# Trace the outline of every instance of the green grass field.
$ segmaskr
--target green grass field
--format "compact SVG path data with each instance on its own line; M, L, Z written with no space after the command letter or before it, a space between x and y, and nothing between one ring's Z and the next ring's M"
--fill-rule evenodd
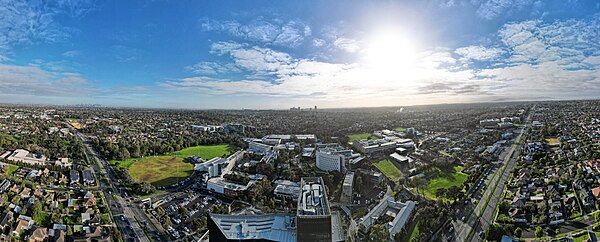
M230 146L226 144L222 144L218 145L204 145L191 147L178 151L165 155L166 156L175 156L185 158L196 155L201 157L206 160L209 160L215 157L227 156L231 154L230 150ZM109 163L114 166L115 165L128 169L137 161L145 158L131 158L123 161L117 160L110 160ZM160 155L156 157L161 157Z
M132 166L136 161L142 159L140 158L131 158L123 161L115 160L110 160L109 163L110 164L114 166L115 165L117 165L127 169L128 168Z
M13 174L18 168L18 166L11 165L10 164L7 172L7 176L8 174L9 176Z
M357 134L352 134L348 135L349 141L347 142L351 143L355 140L373 139L377 139L377 137L372 135L371 133L355 133Z
M131 158L123 161L115 160L108 161L112 166L116 165L128 169L132 177L139 182L147 182L157 186L164 186L172 184L191 175L193 171L194 165L184 162L185 158L196 155L201 157L207 161L215 157L227 156L231 154L231 147L227 144L221 144L219 145L204 145L191 147L165 155L140 158Z
M468 175L461 172L463 168L462 166L454 166L454 172L443 172L436 177L430 180L429 183L424 192L424 195L432 199L439 199L435 195L436 190L440 188L448 188L454 186L459 186L463 184Z
M400 127L396 127L398 128L394 128L394 131L398 132L402 132L406 131L406 128Z
M174 156L156 156L154 157L149 157L138 160L129 167L129 172L134 179L139 182L146 182L156 186L166 186L175 183L179 180L184 179L192 174L194 167L192 164L184 162L182 157Z
M230 152L231 148L228 144L221 144L217 145L204 145L191 147L172 153L173 155L185 158L192 156L200 156L205 160L209 160L215 157L229 156L232 153Z
M408 241L410 242L415 241L417 241L417 238L416 238L419 233L419 228L418 223L414 228L412 232Z
M390 181L397 182L401 174L397 167L390 161L390 160L386 159L378 162L374 164Z

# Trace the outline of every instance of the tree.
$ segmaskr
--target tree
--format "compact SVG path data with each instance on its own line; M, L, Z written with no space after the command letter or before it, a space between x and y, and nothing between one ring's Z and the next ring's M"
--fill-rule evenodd
M369 237L371 241L389 241L390 237L389 232L385 225L383 224L375 224L371 229L371 233L370 231Z
M523 230L519 227L517 227L514 232L514 235L517 237L521 237L522 231Z
M444 188L438 188L435 193L435 196L438 198L444 197L446 194L446 189Z
M122 147L121 148L118 155L118 159L121 160L126 160L130 158L130 154L128 150L126 149L128 148Z
M192 221L192 228L194 231L203 232L206 228L206 216L202 216L201 218L194 218Z
M538 237L538 238L543 236L543 230L539 225L537 228L536 226L535 232L535 236Z

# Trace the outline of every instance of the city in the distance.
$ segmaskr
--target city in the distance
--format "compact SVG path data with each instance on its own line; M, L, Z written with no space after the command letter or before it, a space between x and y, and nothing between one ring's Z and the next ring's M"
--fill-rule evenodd
M0 241L61 242L241 241L256 242L335 242L348 241L440 242L599 241L600 231L600 3L594 0L545 1L537 0L390 0L306 1L79 0L0 0Z

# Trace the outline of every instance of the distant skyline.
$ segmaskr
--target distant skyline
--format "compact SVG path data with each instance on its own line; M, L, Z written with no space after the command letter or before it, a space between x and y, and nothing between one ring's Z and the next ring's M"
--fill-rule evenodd
M0 0L0 103L73 105L85 103L119 107L180 108L193 109L284 109L294 106L322 108L419 105L423 104L600 98L600 2L578 0L552 1L528 0L339 1L111 1L73 0L39 1Z

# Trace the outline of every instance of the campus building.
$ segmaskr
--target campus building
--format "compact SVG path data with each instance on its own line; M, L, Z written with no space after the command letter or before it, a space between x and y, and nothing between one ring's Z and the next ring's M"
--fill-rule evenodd
M412 201L408 201L405 203L394 201L393 197L390 196L386 196L371 210L362 218L359 221L359 225L361 229L361 232L367 233L380 217L385 216L390 216L394 219L386 225L390 235L390 240L393 240L395 234L401 231L408 221L416 205L416 203Z
M353 188L354 176L354 172L347 173L344 179L340 201L343 203L350 203L352 200Z
M326 171L337 171L342 172L345 168L345 156L332 149L323 149L316 152L316 166L320 169Z
M286 241L292 242L296 241L303 242L335 242L344 240L344 236L339 213L331 213L323 180L319 177L303 177L299 183L301 190L297 193L298 201L298 206L296 214L281 213L257 215L225 215L210 213L207 219L207 225L209 232L208 236L210 241Z
M332 233L331 214L323 181L321 177L306 177L301 179L300 186L302 190L298 200L297 211L297 231L298 241L328 242L332 240Z

